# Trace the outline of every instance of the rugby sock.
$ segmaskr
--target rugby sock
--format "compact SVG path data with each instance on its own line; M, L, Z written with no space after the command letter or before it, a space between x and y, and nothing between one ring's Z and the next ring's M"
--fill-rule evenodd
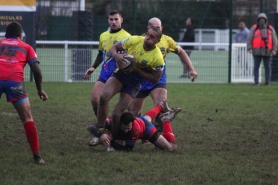
M33 154L39 154L39 142L37 129L34 121L29 121L24 124L25 133L30 146Z
M150 110L144 115L146 115L150 117L151 117L151 118L153 121L155 117L160 113L163 108L159 103L157 106Z
M169 121L165 121L163 124L163 135L168 142L175 142L175 140L176 140L171 127L171 122Z

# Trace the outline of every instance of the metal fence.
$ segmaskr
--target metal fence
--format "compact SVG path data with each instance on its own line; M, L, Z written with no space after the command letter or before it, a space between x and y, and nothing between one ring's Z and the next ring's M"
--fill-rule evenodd
M277 0L201 0L124 0L112 0L100 1L86 0L85 7L80 6L80 0L37 0L36 27L37 32L36 35L37 40L77 40L74 36L76 29L76 21L75 16L77 16L76 12L85 11L92 14L92 34L88 41L98 40L99 35L108 27L107 17L110 10L116 9L121 12L124 19L122 26L129 32L136 35L144 33L148 20L152 17L157 17L162 20L163 32L178 41L180 29L185 28L185 21L187 17L192 17L194 20L195 29L217 29L221 30L228 29L237 29L239 21L244 21L248 29L256 22L257 16L260 12L266 13L269 19L269 23L273 25L277 28ZM227 31L225 37L229 36Z
M92 66L98 52L97 47L99 42L75 41L37 41L37 52L43 74L43 81L48 82L95 82L98 78L100 70L100 65L97 69L91 76L89 80L82 79L87 69ZM229 51L220 48L226 48L230 45L227 43L177 43L180 45L194 45L196 49L192 51L190 58L196 70L199 74L196 83L228 83L230 77L232 82L252 82L253 76L253 63L251 55L247 53L245 44L233 44L232 57L232 75L229 77ZM168 83L192 83L188 78L181 78L182 70L183 69L182 64L178 56L174 52L167 55L166 59L167 79ZM25 68L25 80L30 81L30 68Z

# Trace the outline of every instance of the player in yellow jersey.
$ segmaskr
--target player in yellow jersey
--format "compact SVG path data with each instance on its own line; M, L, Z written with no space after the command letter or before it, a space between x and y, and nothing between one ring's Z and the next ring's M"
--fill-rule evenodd
M154 106L158 105L161 101L166 101L167 99L166 78L166 67L164 67L163 74L160 79L158 83L154 83L146 81L142 86L139 92L136 97L132 102L128 109L134 116L138 116L141 112L145 100L148 95L150 95L153 100ZM188 78L192 77L192 83L197 77L197 73L194 68L192 64L190 59L184 50L179 46L178 46L172 38L168 36L163 34L159 43L157 43L157 47L159 47L163 56L165 61L166 55L170 52L172 52L178 55L179 57L189 69ZM155 27L161 30L161 32L163 28L160 20L159 19L154 17L149 20L147 28L151 26ZM156 121L161 123L159 119Z
M154 84L158 82L163 72L164 65L165 65L162 54L159 49L156 45L160 40L162 34L161 30L154 27L150 27L145 37L139 36L131 36L117 43L111 47L110 52L111 56L115 58L116 61L120 62L125 59L123 59L124 54L119 54L118 51L126 50L128 54L133 55L137 62L137 65L133 67L130 71L126 72L119 70L113 73L113 74L108 80L105 84L102 92L100 98L97 117L98 117L98 124L88 127L89 132L95 136L100 137L103 133L97 128L104 127L106 119L108 115L108 103L111 98L120 91L119 99L112 113L112 132L113 138L116 138L117 134L119 130L119 119L121 114L127 109L129 105L136 96L142 84L146 79ZM107 136L107 140L112 139Z
M102 66L100 74L98 79L94 85L91 95L91 103L95 114L97 117L97 110L100 94L104 86L104 85L113 72L117 67L116 64L115 59L111 56L109 51L112 46L119 41L131 35L121 27L122 22L123 24L123 19L119 11L115 10L111 10L109 14L108 22L110 26L108 31L103 32L100 36L99 40L99 44L98 48L99 52L92 67L87 70L85 74L84 78L88 78L102 62Z

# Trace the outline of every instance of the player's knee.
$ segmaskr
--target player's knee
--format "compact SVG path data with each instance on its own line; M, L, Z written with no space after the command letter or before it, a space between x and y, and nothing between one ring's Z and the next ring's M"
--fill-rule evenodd
M108 102L108 98L106 94L102 94L100 97L99 102L100 105L104 105L105 104Z

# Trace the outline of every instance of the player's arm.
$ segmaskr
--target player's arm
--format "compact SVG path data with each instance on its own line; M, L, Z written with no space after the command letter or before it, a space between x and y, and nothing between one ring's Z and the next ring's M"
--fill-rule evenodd
M91 75L98 66L102 63L103 53L104 52L100 51L99 52L96 58L94 63L91 68L87 69L86 74L85 72L84 78L88 78L89 76L90 75Z
M197 73L194 68L190 59L184 50L180 47L177 48L179 49L175 52L183 62L189 69L189 74L188 72L189 79L192 75L193 77L192 82L196 80L194 79L196 79L198 74Z
M44 101L48 99L48 98L47 94L43 91L42 86L42 75L41 70L39 66L39 62L37 61L36 61L30 64L31 71L33 72L33 73L36 86L39 97Z
M163 71L158 71L152 70L151 73L147 73L143 71L136 66L134 66L133 69L134 73L135 72L150 82L155 84L156 83L159 81L162 75Z
M111 55L117 62L121 62L122 60L124 63L124 57L123 59L124 54L119 54L118 51L124 51L124 48L123 48L121 43L119 42L116 43L111 47L109 51Z
M92 64L92 68L96 69L102 62L103 54L102 50L101 52L100 50L97 56L93 65Z
M132 150L135 144L135 142L130 143L129 141L129 144L122 145L118 143L114 140L111 140L111 146L116 150L122 151L126 151L128 152Z

